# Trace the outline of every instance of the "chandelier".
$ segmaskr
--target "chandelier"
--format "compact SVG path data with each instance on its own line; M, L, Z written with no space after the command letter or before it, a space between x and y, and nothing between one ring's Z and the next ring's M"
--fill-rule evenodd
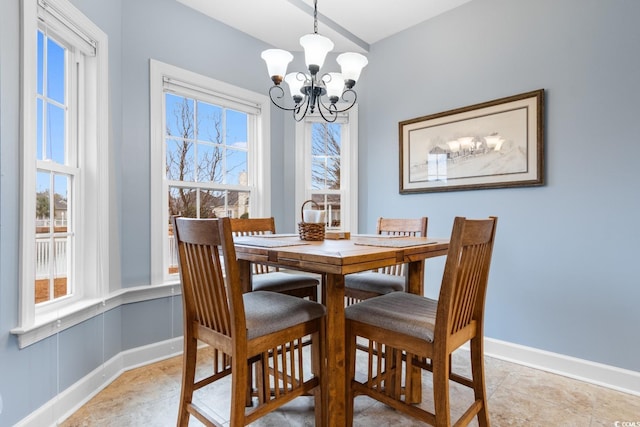
M261 56L266 62L269 75L274 84L268 92L272 103L282 110L292 111L295 120L300 121L309 113L313 114L316 110L326 122L334 122L340 113L348 110L354 106L358 95L353 89L363 68L368 62L366 57L358 53L349 52L340 54L336 59L337 63L341 66L341 73L331 72L319 75L327 53L333 49L334 43L328 38L318 34L317 5L317 0L314 0L314 32L301 37L300 42L305 54L305 62L308 69L308 74L304 72L294 72L286 75L287 67L294 57L290 52L279 49L269 49L262 52ZM285 102L285 91L281 85L283 80L288 85L294 106L287 106ZM341 98L346 104L338 103Z

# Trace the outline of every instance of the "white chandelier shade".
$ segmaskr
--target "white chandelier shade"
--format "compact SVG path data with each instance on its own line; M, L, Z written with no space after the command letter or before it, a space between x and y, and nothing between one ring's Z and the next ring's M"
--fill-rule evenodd
M272 79L278 75L280 83L285 75L288 65L293 59L293 55L289 52L279 49L269 49L262 52L261 57L267 63L268 72Z
M300 37L300 44L303 48L305 53L305 62L307 67L314 65L319 69L323 67L326 56L334 47L334 43L327 37L317 34L308 34Z
M348 52L341 54L336 58L336 62L341 66L342 75L345 81L353 81L353 86L358 80L362 70L368 63L367 57L357 53Z

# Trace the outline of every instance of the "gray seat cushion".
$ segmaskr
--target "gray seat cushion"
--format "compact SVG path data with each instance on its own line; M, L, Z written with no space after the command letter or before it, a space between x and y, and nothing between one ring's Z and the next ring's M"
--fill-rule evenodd
M266 291L279 292L308 287L313 287L318 285L319 281L313 277L302 274L296 274L281 272L268 272L270 273L256 274L252 275L252 289L255 291L259 290Z
M350 320L354 320L388 330L415 337L429 342L433 341L435 321L437 309L437 301L418 295L401 292L394 292L388 294L372 298L345 308L345 317Z
M404 291L406 278L403 276L398 276L389 274L374 272L365 272L361 273L351 274L345 276L345 287L364 291L375 292L381 295L399 291Z
M243 294L243 299L244 303L247 327L247 334L250 339L276 332L301 323L321 317L326 313L325 307L321 304L292 296L273 292L261 291L255 291Z

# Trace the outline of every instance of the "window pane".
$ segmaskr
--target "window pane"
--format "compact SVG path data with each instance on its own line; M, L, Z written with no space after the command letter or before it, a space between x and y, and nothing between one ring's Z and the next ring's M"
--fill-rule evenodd
M193 143L183 140L167 139L166 160L166 174L168 180L185 181L194 181L194 162Z
M312 194L311 199L318 204L318 209L326 211L325 216L327 226L339 228L341 225L341 196L336 194L321 194L318 193Z
M37 160L43 160L45 159L43 151L43 119L44 121L43 112L43 100L39 98L36 101L37 112L36 133L36 144Z
M341 125L333 123L313 123L312 128L312 168L311 173L312 189L340 189L340 165L341 145L340 134Z
M228 212L232 212L231 213L230 217L235 218L249 218L250 202L250 192L234 191L228 191Z
M61 104L65 103L65 49L60 45L50 38L47 38L47 96L57 102Z
M168 201L169 205L169 212L170 216L177 215L194 218L197 217L197 191L193 189L174 187L169 187Z
M316 155L333 156L340 155L341 143L341 124L331 123L313 123L312 128L312 155Z
M327 158L326 171L326 185L328 189L340 189L340 158L338 157Z
M169 212L167 228L168 232L168 247L169 251L168 258L164 260L164 264L168 270L168 274L176 274L179 272L177 250L171 217L172 217L171 212Z
M227 124L226 129L226 144L231 146L247 149L247 115L248 114L232 110L227 110L226 115Z
M229 216L227 211L225 199L226 193L225 191L211 190L202 190L201 192L202 202L201 217L206 218L225 217Z
M68 191L70 187L70 179L68 176L60 175L54 175L54 201L53 205L54 213L53 217L54 223L54 230L57 232L67 232L68 221L70 221L68 205Z
M37 92L39 95L43 95L43 84L44 86L43 79L44 73L43 66L44 36L42 32L38 30L37 35Z
M340 227L342 222L341 211L341 196L339 195L332 194L327 196L327 223L328 227Z
M312 173L311 188L315 190L327 189L326 180L326 165L324 157L313 157L312 160Z
M228 148L226 158L226 184L234 184L247 185L247 151L241 151Z
M47 150L45 158L50 159L60 164L65 164L65 114L64 109L49 103L47 106L47 120L45 132L47 136Z
M208 182L223 183L223 170L222 166L223 158L223 152L221 146L205 143L198 143L198 182Z
M206 141L218 143L223 143L222 134L223 130L222 125L222 116L223 112L222 108L199 100L197 104L198 108L197 121L198 136L197 137L199 141Z
M181 137L187 139L194 139L194 100L171 94L166 94L166 128L167 136Z
M71 235L68 226L68 190L70 186L70 178L63 175L57 175L47 172L37 172L36 212L35 288L35 302L40 303L71 294L68 278L68 272L70 263L69 252L71 241ZM53 188L50 187L53 180Z
M51 289L52 285L50 275L51 247L50 249L51 238L48 236L40 237L42 236L36 232L35 272L35 304L48 301L51 299Z
M68 255L68 249L70 246L70 236L54 236L53 241L53 245L52 276L54 288L54 299L55 299L71 294L69 284L67 278L67 268L69 264Z
M51 174L48 172L38 172L36 179L37 183L36 202L36 227L45 227L48 229L42 232L49 232L48 228L50 227L50 202Z

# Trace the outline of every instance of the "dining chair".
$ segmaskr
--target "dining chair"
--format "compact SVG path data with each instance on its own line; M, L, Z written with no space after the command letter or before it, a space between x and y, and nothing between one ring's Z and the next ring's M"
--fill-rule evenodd
M188 426L191 414L207 426L219 426L204 406L193 401L195 391L231 374L231 397L230 426L245 426L297 397L310 393L314 395L316 424L321 425L326 418L322 405L325 373L322 367L324 355L325 307L319 303L279 293L259 291L242 293L239 268L235 251L229 218L212 219L174 218L173 222L177 245L183 304L184 350L181 392L178 421L178 426ZM199 341L209 345L214 353L213 374L203 379L195 379ZM257 368L255 397L250 408L245 408L247 391L251 386L249 373L252 366ZM311 335L311 350L303 352L302 339ZM310 363L302 364L310 356Z
M369 271L345 276L345 296L346 304L350 305L366 299L396 291L404 291L406 279L405 276L405 264L400 263L395 265L383 268L373 271ZM385 218L379 217L377 223L376 234L380 235L399 236L419 236L426 237L427 233L428 218L424 217L412 219L397 219Z
M313 301L318 301L318 290L319 280L309 275L297 273L283 272L264 264L257 263L253 263L252 290L268 291L277 292L304 298L308 298ZM273 217L267 217L265 218L235 218L231 219L231 228L233 236L248 236L276 234L275 222Z
M486 290L496 228L497 218L475 220L457 217L454 222L438 300L404 292L392 292L345 308L346 325L347 401L347 426L353 423L355 396L367 395L417 419L439 427L452 425L450 413L449 379L473 389L473 402L456 422L455 426L467 424L477 416L479 427L489 426L483 356L483 323ZM421 394L413 372L432 371L434 412L414 405ZM466 342L470 342L471 378L454 373L451 369L451 354ZM356 340L368 340L366 379L356 378L356 358L363 353L357 350Z

